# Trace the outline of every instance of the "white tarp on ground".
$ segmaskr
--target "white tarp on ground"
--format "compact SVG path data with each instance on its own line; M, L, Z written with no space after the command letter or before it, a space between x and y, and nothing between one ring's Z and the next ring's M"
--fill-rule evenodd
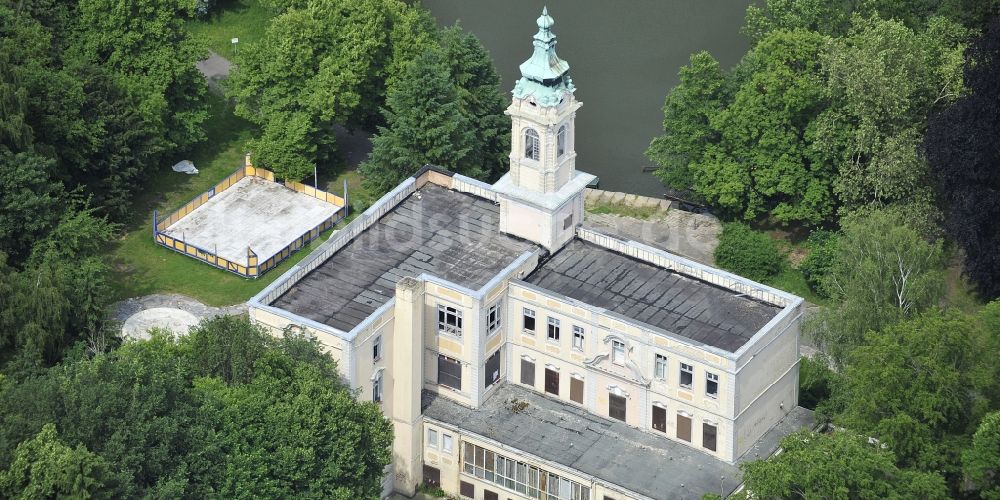
M199 172L192 162L189 160L183 160L174 165L172 168L175 172L180 172L185 173L191 175L199 173Z

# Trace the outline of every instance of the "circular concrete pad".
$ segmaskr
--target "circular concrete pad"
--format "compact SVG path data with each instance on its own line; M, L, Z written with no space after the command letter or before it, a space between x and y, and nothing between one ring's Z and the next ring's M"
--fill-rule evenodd
M186 335L191 328L199 323L199 319L194 314L177 308L158 307L141 311L129 317L124 323L122 329L123 336L134 339L141 340L150 338L149 329L158 328L171 331L176 335Z

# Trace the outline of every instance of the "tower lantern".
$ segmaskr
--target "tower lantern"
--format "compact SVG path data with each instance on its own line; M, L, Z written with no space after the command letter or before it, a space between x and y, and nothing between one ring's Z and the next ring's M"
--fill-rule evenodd
M530 57L520 65L521 77L516 83L512 92L512 101L505 113L511 117L511 135L510 172L496 183L495 188L501 192L501 230L539 243L554 250L573 237L576 225L582 220L582 196L584 187L595 177L575 170L575 113L582 105L574 96L575 87L569 73L570 65L556 54L556 35L551 31L555 21L545 7L536 22L538 29L532 40L533 51Z

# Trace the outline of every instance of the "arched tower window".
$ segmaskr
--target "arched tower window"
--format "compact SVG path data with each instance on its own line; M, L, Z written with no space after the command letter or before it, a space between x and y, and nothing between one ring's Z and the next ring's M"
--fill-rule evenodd
M557 157L561 157L565 153L566 145L566 126L561 126L558 131L557 138Z
M539 160L540 142L538 134L535 130L529 128L525 130L524 137L524 157L534 160Z

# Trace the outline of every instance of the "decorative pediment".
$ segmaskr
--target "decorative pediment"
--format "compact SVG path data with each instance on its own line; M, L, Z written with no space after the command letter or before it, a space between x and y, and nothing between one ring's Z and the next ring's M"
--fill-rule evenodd
M618 335L610 334L601 339L606 349L592 357L584 360L584 364L590 367L615 375L622 376L614 370L613 366L619 366L627 369L632 374L630 378L637 382L641 385L647 387L651 385L652 379L648 377L644 376L638 364L631 359L631 354L634 349L626 339ZM622 364L615 363L611 360L612 356L612 341L618 341L625 345L625 358ZM610 367L607 363L611 363Z

